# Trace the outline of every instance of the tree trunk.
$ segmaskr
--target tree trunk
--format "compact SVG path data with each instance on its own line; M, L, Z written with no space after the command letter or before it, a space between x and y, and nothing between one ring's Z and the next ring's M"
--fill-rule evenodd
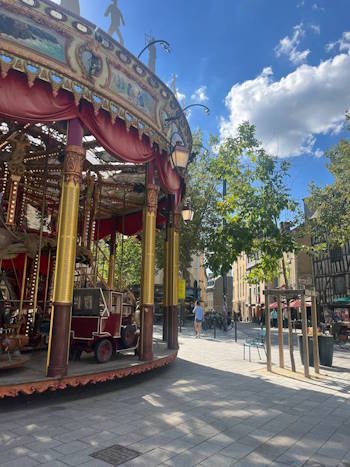
M287 303L288 323L288 332L289 350L291 363L292 371L296 372L295 360L294 355L293 334L291 315L291 311L289 306L288 297L287 299ZM285 284L285 288L288 289L289 287L287 274L285 260L284 256L283 254L282 261L282 265L283 273Z

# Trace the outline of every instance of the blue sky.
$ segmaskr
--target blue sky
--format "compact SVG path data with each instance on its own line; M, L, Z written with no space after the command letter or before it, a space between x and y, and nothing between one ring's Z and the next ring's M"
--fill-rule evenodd
M313 180L319 184L329 183L331 179L325 167L323 151L338 141L344 134L343 128L345 112L350 105L350 0L123 0L119 0L119 7L123 13L126 25L122 30L126 47L136 56L144 46L145 34L151 32L155 37L168 40L173 51L168 56L162 49L158 49L157 73L164 82L170 82L172 75L176 72L179 96L185 96L186 104L202 101L211 108L211 116L207 117L197 108L189 115L192 129L201 128L207 136L211 133L224 137L233 135L238 122L248 119L257 125L258 136L272 154L288 158L291 163L291 186L294 196L299 199L306 195L309 182ZM103 16L110 0L80 0L82 15L104 29L108 30L108 20Z

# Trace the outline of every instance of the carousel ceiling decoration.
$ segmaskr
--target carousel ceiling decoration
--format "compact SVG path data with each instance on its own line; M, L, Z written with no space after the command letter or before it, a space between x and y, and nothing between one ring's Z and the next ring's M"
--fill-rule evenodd
M0 66L2 79L6 77L11 69L26 74L29 87L33 86L36 79L49 83L55 97L61 89L71 93L77 106L83 99L92 105L96 114L102 109L108 112L112 121L119 119L124 120L127 130L133 127L138 131L140 139L145 135L149 138L150 146L157 144L161 151L168 152L170 136L175 132L181 135L182 143L191 151L192 142L190 128L174 93L148 68L109 35L86 20L77 16L79 3L72 0L63 1L63 8L48 0L0 0ZM112 2L106 13L112 17L111 32L117 33L121 42L120 25L123 16L116 17L117 2ZM173 115L181 115L176 121L169 121Z
M19 217L19 224L31 231L38 231L38 220L41 216L42 202L44 194L46 199L44 231L51 233L52 223L56 221L60 197L62 176L63 158L66 143L65 126L60 123L53 124L49 126L41 124L25 125L12 121L8 122L0 120L0 191L8 196L8 193L18 193L11 188L11 184L16 183L17 188L23 193L21 200L21 206L16 206L17 200L13 203L9 200L9 214L7 224L13 225L16 212ZM83 141L83 145L87 152L84 168L82 184L82 195L89 199L94 195L99 197L95 215L96 219L106 219L116 216L121 216L139 212L144 205L145 187L145 166L136 164L119 162L105 151L94 137L90 135L85 135ZM166 195L160 193L160 199ZM85 209L82 201L81 210Z

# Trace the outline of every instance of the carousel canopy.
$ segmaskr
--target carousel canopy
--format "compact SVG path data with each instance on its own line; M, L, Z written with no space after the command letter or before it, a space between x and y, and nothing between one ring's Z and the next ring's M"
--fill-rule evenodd
M85 197L93 198L96 206L95 219L99 224L98 235L102 238L116 228L127 235L137 234L142 228L142 209L144 205L146 164L153 165L160 188L157 224L165 222L161 213L168 194L175 194L178 202L181 198L183 183L181 177L173 167L169 159L169 151L172 135L177 134L178 141L190 151L192 142L190 129L181 108L171 90L164 84L143 64L122 46L93 24L48 0L1 0L0 5L0 178L0 190L6 200L7 180L18 144L26 145L25 155L19 163L20 176L19 189L23 201L17 214L19 222L30 231L38 228L38 216L45 200L45 232L54 234L60 198L63 160L67 141L67 122L79 118L85 129L83 145L87 152L82 183L80 210L84 210Z

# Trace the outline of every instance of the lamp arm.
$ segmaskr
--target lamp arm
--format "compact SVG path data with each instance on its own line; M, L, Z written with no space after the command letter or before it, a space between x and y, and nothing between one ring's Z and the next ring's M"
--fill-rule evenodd
M210 112L210 109L206 106L202 104L191 104L182 109L182 112L184 112L190 108L195 107L201 107L205 109L207 111L205 112Z
M165 121L167 123L174 121L179 119L184 112L190 108L195 107L200 107L204 108L205 111L208 116L210 112L210 109L206 106L202 104L191 104L180 110L176 112L176 113L174 116L166 118Z
M156 40L147 44L138 55L138 59L140 59L140 58L145 51L151 46L158 43L161 43L166 45L169 51L170 51L170 45L167 41L163 40Z

